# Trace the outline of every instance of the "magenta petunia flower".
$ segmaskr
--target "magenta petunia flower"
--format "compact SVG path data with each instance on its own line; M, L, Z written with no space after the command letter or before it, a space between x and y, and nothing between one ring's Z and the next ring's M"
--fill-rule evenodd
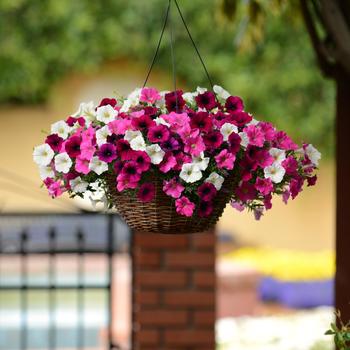
M140 180L141 176L141 170L140 170L136 161L130 161L125 164L121 172L121 174L127 177L128 177L131 182L137 182Z
M251 163L256 164L254 165L259 166L262 168L264 168L273 164L274 160L274 159L271 155L267 149L263 149L253 146L249 145L247 148L246 153L247 158L249 159Z
M117 158L117 150L115 145L108 143L101 145L97 154L99 159L107 163L110 163Z
M241 146L241 142L242 140L238 133L232 132L229 136L228 140L229 144L229 149L231 153L235 154L240 150Z
M43 181L48 190L50 196L54 198L58 197L63 194L63 192L62 185L60 181L54 181L53 179L49 178L48 178Z
M140 130L147 130L151 128L156 126L156 124L149 115L143 115L138 118L136 118L132 119L132 125L135 129Z
M258 147L262 147L264 146L265 138L264 134L259 127L258 127L254 125L248 125L244 130L244 131L247 135L248 136L250 145L256 146Z
M153 200L155 196L155 185L151 183L145 183L141 185L139 190L137 194L137 196L140 201L145 203L153 201Z
M258 126L259 126L264 135L266 141L270 141L274 140L276 133L276 131L272 124L267 122L259 122Z
M285 150L294 150L298 149L298 145L294 143L290 137L284 132L282 131L280 131L275 134L275 138L273 141L273 143L274 147L279 148Z
M242 182L240 186L236 189L235 193L239 200L243 202L244 202L255 199L256 197L256 190L254 185L248 182Z
M182 197L176 200L175 202L176 212L181 215L189 217L192 216L195 208L195 204L190 201L187 197L183 196Z
M110 105L114 108L117 104L117 100L113 98L103 98L100 103L98 107L107 106L105 105Z
M180 197L185 188L185 187L180 184L176 178L174 178L168 181L164 180L163 185L163 191L169 196L176 199Z
M118 160L114 163L113 167L114 171L114 173L117 175L119 175L122 170L124 165L122 161Z
M56 134L52 134L46 137L45 143L49 144L49 145L54 152L60 152L63 142L63 138L60 137Z
M111 132L117 135L124 135L127 130L131 129L132 125L132 120L126 119L117 119L108 123L108 127Z
M223 135L218 131L212 131L205 135L204 136L204 142L206 147L210 150L214 150L220 147L223 141Z
M157 115L158 113L158 108L149 106L143 108L144 114L149 116L152 117Z
M209 113L203 112L198 112L192 117L190 122L191 128L196 129L196 128L203 132L207 133L212 130L213 126L213 123L211 118L209 115Z
M77 157L76 160L75 166L75 170L78 172L86 175L87 174L90 172L89 165L90 161L87 159L81 157Z
M185 105L185 101L182 96L183 95L183 91L181 90L179 90L175 92L170 92L166 94L165 95L165 101L168 112L177 112L182 110Z
M156 143L161 142L159 143L164 142L168 140L170 136L170 133L168 129L165 125L156 125L158 126L151 127L148 132L147 136L150 142Z
M161 148L165 151L176 151L180 149L180 144L178 140L173 137L170 137L169 139L161 144Z
M245 112L233 112L235 113L231 113L230 118L231 122L235 124L238 127L243 127L247 124L251 122L253 118L252 117L251 115Z
M68 154L71 158L75 158L79 156L81 152L80 146L81 144L81 138L78 136L72 136L66 141L65 145L65 149Z
M302 190L302 188L304 183L304 179L300 176L296 176L295 178L291 179L290 184L290 191L292 199L295 199Z
M272 182L270 178L266 179L261 178L257 178L256 180L255 187L259 192L265 196L271 193L274 189L273 183Z
M146 152L142 151L132 151L132 150L126 154L124 160L132 160L136 162L138 167L139 173L144 172L149 170L151 162L151 159Z
M117 153L123 161L129 159L130 159L130 152L132 152L130 145L128 141L123 139L121 139L117 141L116 145Z
M210 110L211 110L217 106L215 95L214 93L210 91L207 91L202 94L199 94L195 99L197 104L199 108L204 108L209 111Z
M244 106L243 102L241 98L237 96L230 96L226 101L225 106L228 111L233 112L239 112L243 111L244 107Z
M124 191L126 189L135 189L138 187L139 179L136 181L132 181L132 179L128 176L122 173L120 173L117 177L117 190L120 192Z
M313 186L316 185L317 180L317 178L318 180L317 175L315 175L311 177L308 177L306 178L308 187L309 186Z
M177 162L175 156L171 153L173 152L167 152L164 157L162 161L159 165L159 170L164 173L167 173L174 168L177 164Z
M258 168L258 166L257 162L253 161L246 155L241 161L239 164L239 165L241 172L241 176L243 181L249 181L252 177L253 172Z
M177 163L177 164L174 168L174 170L180 171L182 169L182 165L186 163L190 163L192 162L192 158L184 153L181 152L175 155L175 156Z
M152 104L161 99L161 96L158 91L154 88L146 88L146 87L141 90L140 101L141 102L150 103Z
M264 201L264 205L266 210L270 210L272 207L272 194L270 193L268 194L264 197L263 203Z
M216 195L217 195L217 191L215 187L212 183L206 182L205 182L200 186L199 186L197 191L199 196L202 201L209 201L213 200Z
M80 117L76 118L71 116L69 117L68 117L66 121L67 125L71 126L70 127L74 126L75 123L77 123L82 127L84 127L86 122L84 118L82 117Z
M231 170L233 169L235 160L236 160L236 156L233 154L227 151L227 149L223 149L216 157L215 155L215 160L217 164L218 168L222 169Z
M293 176L297 174L298 168L298 163L296 159L294 157L290 156L283 160L282 165L285 169L286 170L286 174L291 175Z
M198 216L204 218L202 217L207 217L211 215L213 211L214 208L212 202L208 201L202 201L199 203L198 210Z

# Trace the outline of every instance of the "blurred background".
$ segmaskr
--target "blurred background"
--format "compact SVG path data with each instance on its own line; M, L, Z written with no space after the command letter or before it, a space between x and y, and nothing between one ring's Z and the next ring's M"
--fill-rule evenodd
M97 349L108 336L108 288L94 289L82 299L87 307L79 320L73 311L79 308L79 277L100 286L109 281L108 266L107 238L86 237L84 248L88 247L96 253L91 259L79 260L79 255L69 254L69 237L75 236L73 243L79 247L79 226L84 225L101 229L101 236L112 233L117 252L115 274L118 281L114 309L118 320L113 327L114 336L120 344L127 347L130 328L129 309L130 269L128 229L118 220L109 228L110 217L89 215L86 221L82 213L91 210L86 202L69 200L66 196L53 201L40 186L40 178L32 158L33 146L41 144L52 122L65 118L76 111L81 101L98 101L103 97L125 95L143 83L160 34L166 4L165 0L139 1L106 0L95 2L84 0L68 1L0 0L0 153L0 231L4 236L3 252L21 252L30 232L56 227L56 233L47 238L47 248L39 236L34 242L25 272L18 258L4 254L0 255L0 296L0 349L7 350L21 348L19 330L24 321L30 331L27 335L32 349L45 349L50 339L43 335L51 321L60 324L61 348L73 348L76 341L83 339L88 348ZM277 1L271 1L268 10L259 18L259 11L246 13L243 5L233 21L228 21L222 1L193 0L180 2L192 33L204 58L214 82L244 99L247 109L257 119L271 121L280 129L286 130L298 142L309 141L323 152L318 185L285 206L280 199L275 200L273 209L258 222L248 213L239 213L228 207L218 226L219 243L217 264L218 284L217 339L219 349L275 349L322 350L331 348L330 340L323 335L333 317L334 236L335 232L334 134L335 91L333 83L324 79L315 63L314 53L301 17L292 6L279 6ZM198 85L207 87L206 78L179 18L174 15L175 51L179 86L185 90L194 91ZM24 300L14 287L23 275L44 284L47 272L40 268L42 259L50 259L50 251L60 232L67 238L61 247L64 264L53 278L73 288L53 298L46 290L34 291ZM148 84L163 90L172 89L169 37L166 33L155 70ZM80 322L89 325L91 331L80 336L78 325L75 334L65 337ZM52 321L44 309L53 303L60 306ZM28 310L24 320L19 311L24 302ZM307 327L312 327L312 334L304 334ZM255 19L253 27L248 23L251 18ZM115 231L122 232L115 240Z

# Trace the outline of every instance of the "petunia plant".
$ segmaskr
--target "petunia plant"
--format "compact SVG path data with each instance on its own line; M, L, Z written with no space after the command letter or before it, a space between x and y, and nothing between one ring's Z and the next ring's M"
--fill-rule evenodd
M33 157L39 168L41 177L51 196L56 197L68 192L72 196L88 197L93 201L102 200L110 207L114 206L107 192L106 179L113 177L118 192L126 192L144 203L153 202L155 195L155 178L161 179L163 192L173 200L178 215L208 217L212 214L216 196L227 178L233 179L233 185L230 190L232 206L241 211L247 208L253 211L257 219L272 206L271 201L274 194L281 196L286 203L290 197L294 199L302 190L305 183L309 186L315 185L317 177L314 172L322 155L310 144L304 144L300 147L284 132L278 130L270 123L255 120L252 115L246 112L241 98L231 95L221 87L215 85L213 92L199 87L195 92L160 92L153 88L137 89L126 98L105 98L96 107L93 102L82 103L75 114L53 124L44 144L35 147Z

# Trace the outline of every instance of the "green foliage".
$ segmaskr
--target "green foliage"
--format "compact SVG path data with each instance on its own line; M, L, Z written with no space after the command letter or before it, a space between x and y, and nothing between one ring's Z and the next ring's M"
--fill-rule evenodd
M339 327L334 323L331 324L331 328L324 334L328 335L332 335L334 338L334 342L338 350L350 350L350 321L346 324L343 323L341 319L341 314L339 310L336 314L339 323Z
M260 42L253 49L241 51L237 45L249 47L249 38L243 35L245 21L226 22L220 14L220 1L193 0L189 1L178 0L211 73L213 80L235 94L242 96L246 102L247 110L255 114L256 118L269 120L293 135L297 141L308 140L327 151L331 151L333 134L333 106L334 94L332 84L323 80L315 63L314 56L307 34L300 20L291 17L290 12L277 11L279 3L286 5L286 1L249 1L256 4L254 9L246 9L239 6L234 10L240 14L247 14L256 22L254 42ZM75 0L1 0L0 5L0 102L36 102L46 100L49 89L56 80L73 70L88 70L98 67L103 61L118 58L149 62L154 52L160 31L167 2L163 0L142 1L136 0L103 0L99 1ZM174 8L173 14L176 37L177 74L190 89L207 84L204 73ZM169 37L166 33L160 52L158 66L171 73L169 42ZM268 2L271 6L270 12L267 6Z

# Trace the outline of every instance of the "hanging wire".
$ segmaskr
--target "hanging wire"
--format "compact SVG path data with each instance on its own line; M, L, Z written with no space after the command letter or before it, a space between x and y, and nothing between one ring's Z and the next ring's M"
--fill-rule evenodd
M145 87L148 81L150 75L152 71L157 58L162 41L167 24L168 21L171 4L171 0L169 0L167 8L165 17L164 22L161 33L156 50L151 63L147 76L144 82L143 87Z
M174 1L179 13L185 28L192 43L200 61L204 69L207 76L209 82L211 86L212 90L214 90L214 86L211 78L209 74L208 70L200 53L191 34L188 26L185 20L181 10L177 1L178 0L174 0Z
M204 70L213 91L214 89L214 85L207 68L197 46L196 45L192 35L186 22L177 0L169 0L164 21L164 22L158 43L157 47L146 78L143 87L145 87L148 81L148 80L158 56L160 47L163 39L164 34L168 21L170 22L170 39L172 59L173 71L175 91L176 91L176 72L174 46L173 39L173 30L171 20L169 19L170 15L172 1L174 1L180 16L188 35L195 50ZM177 97L177 93L176 96L176 109L178 104Z
M174 42L173 23L172 19L171 18L171 7L170 10L169 20L170 28L170 37L171 57L172 62L173 82L174 88L175 100L176 112L178 112L178 97L177 92L176 69L176 64L175 53Z

